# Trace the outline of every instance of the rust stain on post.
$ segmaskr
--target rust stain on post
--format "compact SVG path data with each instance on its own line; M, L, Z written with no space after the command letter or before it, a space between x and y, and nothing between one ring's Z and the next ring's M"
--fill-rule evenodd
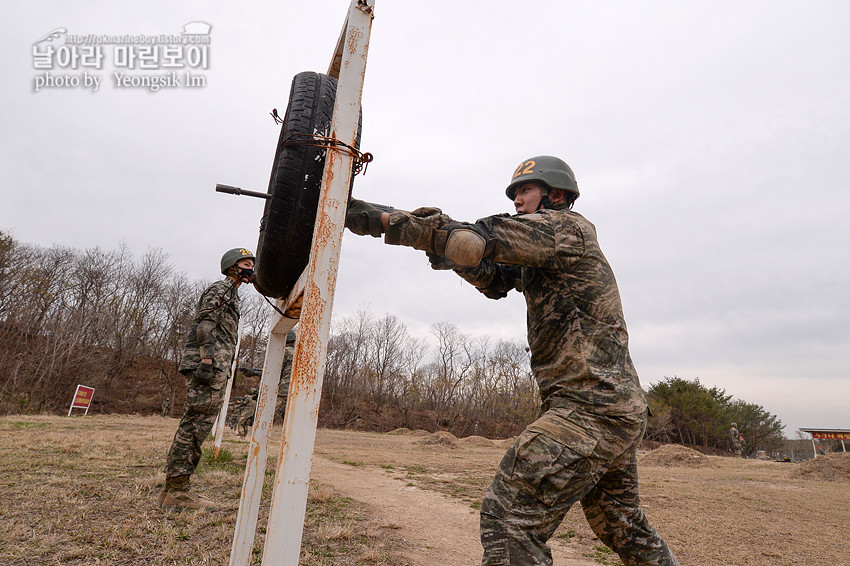
M347 34L347 47L350 53L355 53L358 49L358 45L364 34L360 29L353 26L351 26Z
M324 177L325 182L326 186L330 186L334 178L334 174L332 169L332 165L334 161L338 158L336 151L327 151L326 163L332 164L330 166L326 165L327 169L325 170ZM332 136L334 136L337 134L333 131Z
M334 287L336 283L337 273L338 270L332 268L328 270L327 277L327 283L330 287Z
M316 242L323 246L328 246L333 244L334 230L331 228L335 227L327 214L322 211L318 225L316 227Z
M299 338L300 353L304 354L299 358L299 362L312 362L308 369L315 370L315 358L318 354L320 349L320 341L317 332L321 322L321 313L323 313L327 302L322 296L320 291L315 282L309 281L309 291L305 293L305 299L303 311L305 315L302 319L301 327L303 331Z

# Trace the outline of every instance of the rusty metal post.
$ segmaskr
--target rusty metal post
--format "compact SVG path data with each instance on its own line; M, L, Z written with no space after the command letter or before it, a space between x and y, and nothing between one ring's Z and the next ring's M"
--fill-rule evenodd
M271 505L262 562L263 566L291 566L298 563L306 508L308 484L314 446L322 384L349 185L354 157L345 150L327 149L326 159L303 300L302 314L296 346L280 454ZM374 0L352 0L343 30L342 56L330 136L350 145L355 144L374 5Z
M245 473L230 559L229 566L246 566L250 563L256 530L264 478L279 382L284 357L286 334L297 323L297 318L283 317L274 312L272 322L272 328L269 334L262 376L258 392L257 405L251 438L249 442ZM297 299L304 290L297 285L287 301L275 300L276 307L285 312L287 302Z
M218 459L219 454L222 443L223 434L226 424L226 419L232 387L234 382L238 365L238 358L242 336L244 325L241 318L238 323L237 336L237 342L235 346L234 357L231 368L230 378L227 382L222 407L213 428L212 433L215 437L214 448L214 460Z
M243 487L237 517L229 566L247 566L251 560L268 454L268 449L273 424L275 404L284 357L286 335L296 324L300 315L306 270L301 276L287 299L275 301L275 306L286 315L282 316L275 311L272 315L271 328L268 340L262 376L258 392L258 399L251 439L249 443Z

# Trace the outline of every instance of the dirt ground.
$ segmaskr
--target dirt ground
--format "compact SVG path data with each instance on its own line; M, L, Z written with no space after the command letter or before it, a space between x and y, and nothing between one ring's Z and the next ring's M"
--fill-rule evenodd
M163 480L160 468L177 423L175 418L112 416L87 417L0 417L0 499L0 564L228 564L243 471L230 460L244 457L248 444L227 430L220 462L203 461L194 482L195 489L222 504L220 510L210 513L167 513L157 508L153 500ZM301 561L301 565L471 565L480 562L477 510L481 496L506 448L506 441L402 430L387 434L318 430ZM683 565L850 565L846 534L850 519L850 455L830 455L799 464L704 456L679 446L666 446L639 456L643 508L654 526L663 535ZM551 541L556 566L617 565L620 561L593 536L576 505ZM252 564L259 564L274 471L268 470ZM275 429L269 465L275 463L281 430Z

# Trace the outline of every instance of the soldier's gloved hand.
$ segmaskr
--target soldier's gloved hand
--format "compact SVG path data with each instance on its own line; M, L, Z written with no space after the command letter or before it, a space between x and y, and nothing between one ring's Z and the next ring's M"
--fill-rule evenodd
M349 202L345 220L345 227L357 235L370 235L374 237L380 237L383 232L383 228L381 220L382 211L368 203L357 199L351 199Z
M419 218L426 218L434 216L438 217L442 215L441 209L434 207L421 207L412 211L411 214L412 215Z
M206 363L200 363L198 367L194 370L194 377L197 382L204 385L208 385L212 382L214 375L213 365Z
M430 267L434 270L452 270L457 266L447 258L438 254L426 252L428 258L430 263Z

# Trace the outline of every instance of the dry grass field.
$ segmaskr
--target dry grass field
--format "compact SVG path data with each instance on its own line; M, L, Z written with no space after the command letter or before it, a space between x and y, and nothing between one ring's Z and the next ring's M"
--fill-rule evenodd
M222 504L212 514L162 512L153 501L163 481L161 466L177 423L175 418L112 416L0 416L0 526L0 565L61 564L65 565L228 564L243 469L231 462L244 456L248 444L227 430L221 458L214 462L205 457L194 480L194 489ZM667 446L640 456L642 500L651 522L661 532L684 565L850 565L846 531L850 523L850 455L831 455L803 465L703 456L684 448ZM316 446L317 461L322 463L321 481L311 480L301 565L426 565L400 515L387 512L402 485L414 502L438 496L470 519L473 532L464 533L463 548L443 549L456 557L481 555L475 544L474 517L479 500L505 448L504 442L404 430L383 434L319 430ZM578 507L571 511L553 540L562 556L574 556L574 560L555 562L560 566L595 564L617 565L620 561L593 537ZM253 563L260 564L265 520L274 472L268 469ZM438 515L422 517L427 527L417 527L419 539L449 540L437 535L445 523ZM370 485L369 502L354 497L344 471L351 470ZM440 566L477 563L461 557Z
M215 565L228 564L244 469L231 461L245 456L247 443L227 429L218 461L212 462L205 443L205 456L193 480L193 489L221 504L220 510L210 513L175 513L160 511L154 500L165 479L161 468L178 420L168 418L108 415L104 416L76 416L0 417L0 499L4 503L0 508L0 565ZM302 565L393 564L393 530L376 528L357 502L337 495L330 486L311 484ZM267 469L259 527L265 526L274 473ZM263 536L259 532L253 563L260 564Z

